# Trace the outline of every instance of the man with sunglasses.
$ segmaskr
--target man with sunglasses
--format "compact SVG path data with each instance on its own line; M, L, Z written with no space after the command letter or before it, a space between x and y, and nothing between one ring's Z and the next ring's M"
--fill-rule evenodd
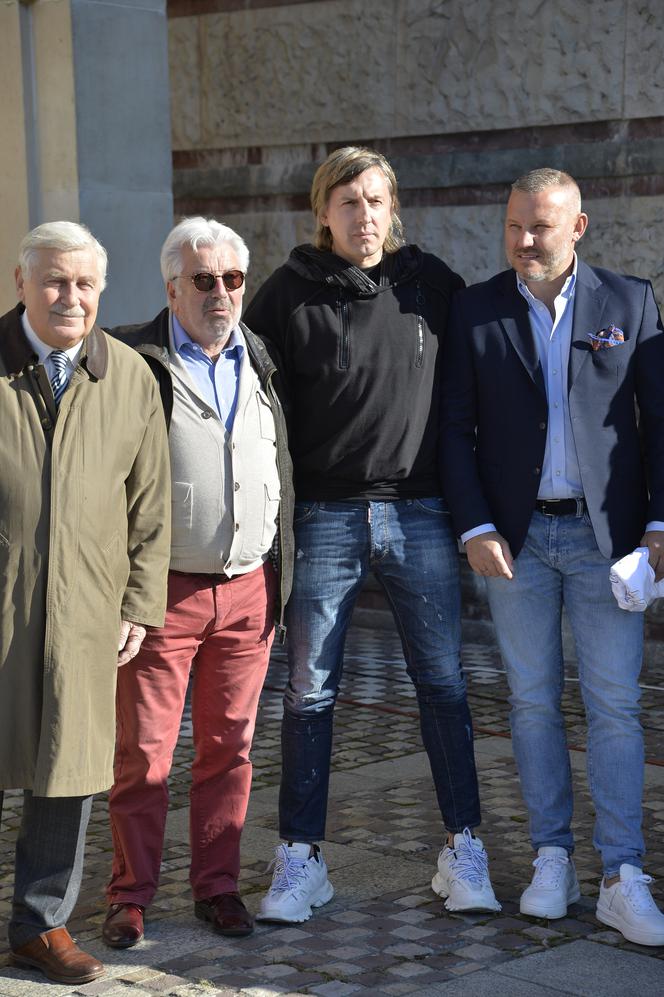
M293 550L291 472L283 414L275 389L275 368L262 344L240 320L249 252L243 240L232 230L211 219L186 218L167 236L160 258L169 306L147 325L115 329L113 334L138 349L159 382L169 433L172 479L172 543L165 628L148 632L141 652L118 683L115 781L109 804L114 853L103 939L110 947L127 948L143 938L143 914L157 890L168 800L167 782L190 676L193 680L191 702L194 748L190 818L191 856L190 878L197 916L225 936L250 934L253 922L238 893L239 849L251 781L250 751L257 708L273 637L275 612L283 634L283 609L289 593Z
M664 945L664 920L649 891L650 877L643 874L642 803L644 752L639 706L644 617L619 608L610 588L610 565L641 543L646 546L657 578L664 576L664 331L649 281L587 266L575 252L588 223L577 184L569 174L545 167L526 174L513 183L505 218L505 250L511 269L459 293L453 302L441 384L443 488L473 571L486 578L489 603L510 686L513 747L529 817L535 872L519 903L521 914L560 919L581 894L573 863L572 780L561 701L564 679L561 625L564 606L575 640L579 683L588 721L587 765L589 786L596 812L593 842L603 861L596 916L636 944Z

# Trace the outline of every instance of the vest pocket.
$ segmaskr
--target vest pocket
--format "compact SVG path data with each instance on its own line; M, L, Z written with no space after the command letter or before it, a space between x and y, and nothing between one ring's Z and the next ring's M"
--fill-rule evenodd
M264 550L267 550L271 544L276 531L276 522L279 508L280 498L280 493L279 488L272 485L265 484L264 493L265 499L263 525L263 532L261 542Z

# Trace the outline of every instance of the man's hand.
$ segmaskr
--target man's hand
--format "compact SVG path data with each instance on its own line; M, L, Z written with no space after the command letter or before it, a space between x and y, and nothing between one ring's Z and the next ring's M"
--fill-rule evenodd
M122 621L121 625L118 649L118 666L122 666L135 657L139 650L146 634L146 628L140 624L132 623L128 621Z
M664 531L652 531L645 532L639 544L649 549L649 563L655 572L655 580L660 581L664 576Z
M485 577L503 577L510 580L513 576L513 560L509 546L506 540L496 531L491 531L473 537L464 544L470 566L474 572Z

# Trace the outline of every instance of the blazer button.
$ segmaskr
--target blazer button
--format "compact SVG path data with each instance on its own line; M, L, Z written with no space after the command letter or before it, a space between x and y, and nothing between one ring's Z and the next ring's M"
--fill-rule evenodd
M539 467L535 467L533 470L533 474L538 475L536 474L540 474L541 470L541 468Z
M539 425L540 430L545 430L547 425L546 422L540 422Z
M201 412L201 417L205 419L207 419L211 418L212 414L209 410L205 410Z
M234 490L236 491L240 489L240 484L239 482L235 482L234 485Z

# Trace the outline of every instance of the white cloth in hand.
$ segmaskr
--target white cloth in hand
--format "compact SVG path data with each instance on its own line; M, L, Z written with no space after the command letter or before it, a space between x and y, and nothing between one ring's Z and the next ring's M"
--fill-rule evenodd
M620 608L632 612L643 612L655 599L664 597L664 580L655 583L655 575L654 571L648 562L649 552L648 547L640 547L615 563L610 570L610 579L612 590Z

